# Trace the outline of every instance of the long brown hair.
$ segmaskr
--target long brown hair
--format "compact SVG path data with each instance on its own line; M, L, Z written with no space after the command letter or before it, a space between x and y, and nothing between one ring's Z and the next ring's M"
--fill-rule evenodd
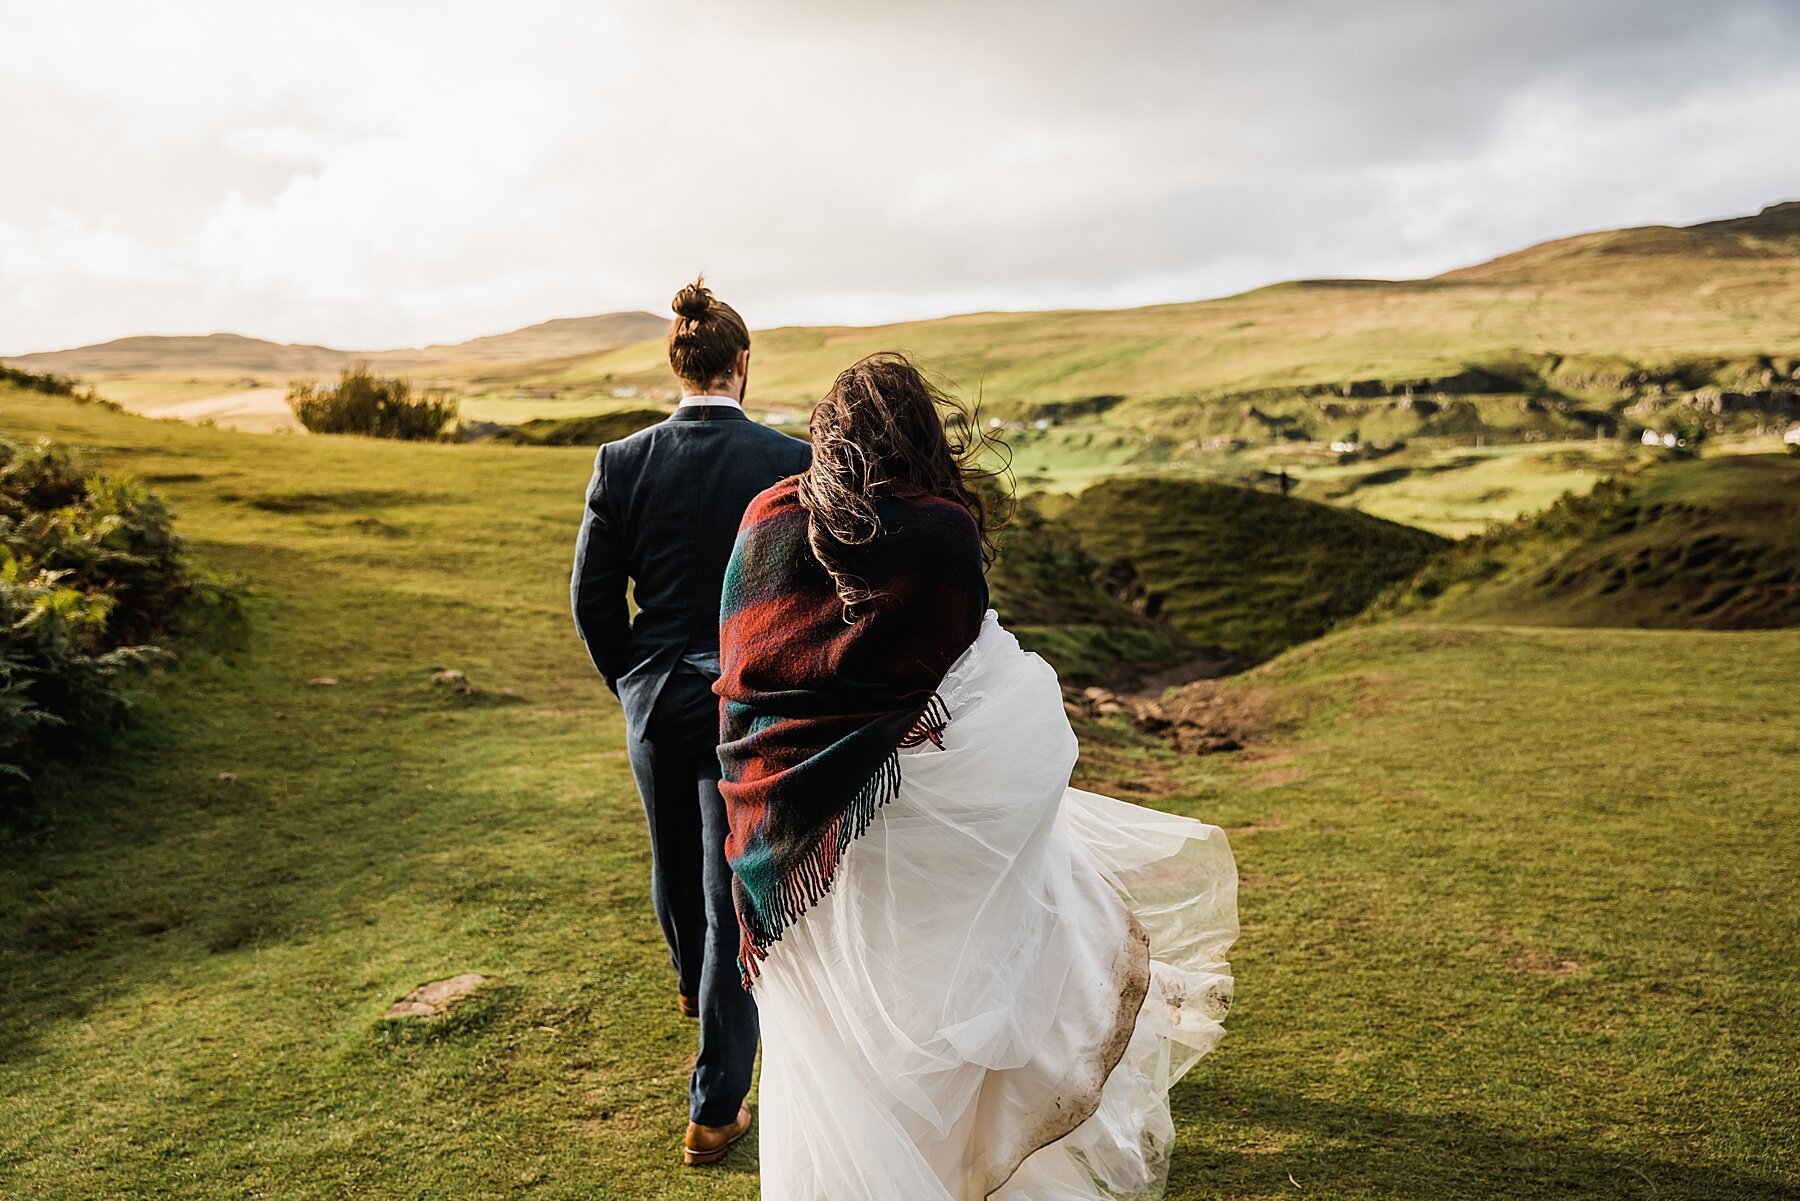
M878 498L942 497L968 509L980 532L984 562L992 562L996 551L991 532L999 523L977 482L1000 475L1004 468L982 467L978 461L990 448L1004 446L979 426L974 409L932 385L901 353L883 352L866 357L842 372L813 410L810 422L813 464L800 478L796 497L809 514L808 544L832 578L849 622L858 619L858 610L881 596L842 566L841 548L869 543L883 531L875 503Z
M731 374L738 355L750 348L750 334L744 320L731 306L716 298L700 276L677 293L670 306L677 316L670 326L668 336L668 357L673 371L682 382L692 387L703 388L727 379Z

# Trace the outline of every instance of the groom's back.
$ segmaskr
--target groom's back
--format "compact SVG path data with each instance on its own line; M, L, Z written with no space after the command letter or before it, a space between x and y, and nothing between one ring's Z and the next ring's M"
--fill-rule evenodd
M809 445L758 424L731 406L699 405L680 408L669 419L601 448L598 463L602 502L616 537L638 610L631 627L630 658L640 664L668 647L679 653L717 652L720 592L724 573L742 515L751 498L778 480L805 470L811 461Z

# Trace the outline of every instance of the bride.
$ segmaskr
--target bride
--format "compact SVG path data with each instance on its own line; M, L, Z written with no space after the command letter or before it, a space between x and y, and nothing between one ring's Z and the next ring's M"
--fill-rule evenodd
M963 448L945 436L945 399L900 355L877 355L848 368L812 413L813 467L757 496L746 513L725 581L721 635L722 761L745 982L758 1001L764 1037L760 1150L764 1201L1070 1201L1161 1197L1173 1138L1168 1089L1219 1040L1232 982L1223 955L1237 934L1235 864L1220 829L1069 787L1078 751L1052 667L1020 646L986 605L987 516Z

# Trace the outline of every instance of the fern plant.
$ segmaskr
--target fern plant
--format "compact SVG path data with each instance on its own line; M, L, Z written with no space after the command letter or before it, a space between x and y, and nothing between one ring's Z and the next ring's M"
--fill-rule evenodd
M43 764L96 749L125 721L129 708L123 677L132 668L169 657L178 627L194 612L235 613L235 597L188 568L166 504L134 483L87 472L72 454L45 441L27 449L0 438L0 816L14 816L33 799L32 783Z

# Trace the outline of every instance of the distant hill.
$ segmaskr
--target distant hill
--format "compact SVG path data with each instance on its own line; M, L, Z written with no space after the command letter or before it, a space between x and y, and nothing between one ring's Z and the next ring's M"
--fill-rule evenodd
M1601 484L1586 496L1565 498L1541 514L1464 541L1381 602L1379 613L1425 615L1431 620L1567 626L1728 629L1800 626L1800 456L1732 455L1658 465Z
M137 336L74 349L10 357L7 362L34 370L77 376L157 372L167 370L309 373L335 370L351 361L349 353L317 345L281 344L231 333L218 333L201 336Z
M1599 269L1610 275L1617 264L1652 265L1662 273L1684 260L1694 268L1724 259L1783 262L1800 255L1800 202L1785 202L1767 207L1755 215L1707 222L1687 227L1649 226L1586 234L1547 242L1474 266L1445 273L1437 279L1462 282L1541 279L1550 275L1565 274L1576 268Z
M1316 636L1357 613L1389 586L1414 574L1427 559L1450 544L1438 535L1350 510L1245 488L1173 478L1107 480L1090 487L1056 514L1105 567L1117 591L1133 598L1141 612L1164 619L1196 643L1264 657Z
M670 319L645 312L626 312L550 320L506 333L481 337L457 344L426 347L418 351L390 351L377 356L377 361L401 360L413 356L426 363L505 362L546 360L593 353L666 336Z
M1786 202L1756 215L1679 229L1656 227L1579 235L1424 280L1303 280L1222 299L1124 310L973 314L887 326L781 328L757 333L754 391L766 405L809 405L847 362L878 349L903 349L1003 417L1087 421L1178 439L1331 440L1357 433L1389 439L1487 431L1500 438L1577 437L1692 417L1722 426L1800 411L1800 202ZM512 384L578 391L667 384L663 349L652 342L553 364L516 366L498 375Z
M198 373L234 372L280 374L333 372L354 362L368 362L391 369L546 360L600 352L661 335L668 321L645 312L626 312L548 321L506 333L484 336L460 343L401 350L351 351L306 344L282 344L232 333L218 333L202 336L138 336L85 347L11 357L8 361L35 370L76 376L179 371Z

